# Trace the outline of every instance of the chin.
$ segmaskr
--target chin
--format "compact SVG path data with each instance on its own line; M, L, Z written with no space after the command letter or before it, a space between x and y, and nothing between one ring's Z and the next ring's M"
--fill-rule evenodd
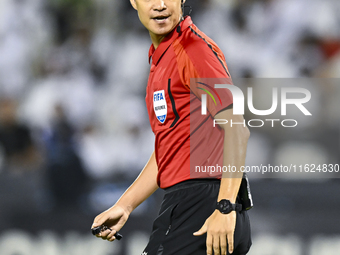
M160 36L164 36L170 33L173 29L171 28L163 28L161 29L156 29L152 32L155 34Z

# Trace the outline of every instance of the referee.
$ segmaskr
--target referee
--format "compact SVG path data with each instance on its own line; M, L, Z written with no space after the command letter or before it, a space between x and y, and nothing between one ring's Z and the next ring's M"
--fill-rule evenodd
M202 170L204 166L233 166L236 170L244 166L249 132L245 125L223 125L213 128L214 120L221 119L236 123L243 123L243 116L232 114L233 99L228 89L220 89L214 94L207 92L216 91L209 78L223 79L231 84L231 80L223 54L216 44L196 27L189 16L183 17L183 8L185 0L130 0L133 8L137 10L140 21L148 29L152 43L149 52L149 61L151 65L148 83L146 90L146 101L151 127L155 135L155 149L140 175L113 206L97 216L94 220L92 228L104 225L111 229L103 231L96 236L109 241L116 240L114 234L123 227L132 211L159 188L165 189L164 196L158 217L154 221L152 233L142 255L189 255L222 254L244 255L249 251L251 244L250 225L247 210L253 207L247 177L237 172L232 175L217 171L213 173ZM203 114L202 102L206 93L212 96L206 103L207 114ZM201 166L202 171L195 171L192 166Z

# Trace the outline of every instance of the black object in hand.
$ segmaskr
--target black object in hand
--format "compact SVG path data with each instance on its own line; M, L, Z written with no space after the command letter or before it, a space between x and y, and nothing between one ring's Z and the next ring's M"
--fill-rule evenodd
M106 226L102 225L91 229L93 235L98 235L99 233L108 229L111 231L113 230L109 228ZM120 240L123 236L117 232L115 232L117 233L113 235L115 236L117 240Z

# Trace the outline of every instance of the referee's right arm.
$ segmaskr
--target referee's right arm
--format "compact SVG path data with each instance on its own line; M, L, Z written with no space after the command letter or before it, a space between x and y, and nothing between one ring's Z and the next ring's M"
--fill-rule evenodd
M149 160L140 174L129 188L125 192L116 203L112 207L100 214L95 218L91 228L97 227L98 226L105 225L113 230L113 231L108 230L104 231L97 235L97 236L107 240L112 241L115 239L114 234L121 229L127 220L131 212L157 190L159 187L157 183L157 179L158 169L155 156L155 152L153 152Z

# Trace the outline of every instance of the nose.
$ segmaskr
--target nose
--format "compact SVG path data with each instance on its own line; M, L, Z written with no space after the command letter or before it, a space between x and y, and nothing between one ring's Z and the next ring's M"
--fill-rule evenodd
M159 11L165 10L167 7L164 0L156 0L154 1L154 5L153 9Z

